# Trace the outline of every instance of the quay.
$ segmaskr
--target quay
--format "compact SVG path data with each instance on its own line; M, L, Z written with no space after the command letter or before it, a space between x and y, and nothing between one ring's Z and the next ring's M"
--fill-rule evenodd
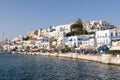
M99 62L105 64L111 64L116 65L120 65L120 57L116 57L111 54L107 54L95 55L85 54L71 53L64 53L66 54L60 53L50 53L46 52L48 53L34 52L29 52L27 53L21 53L24 54L37 55L46 56L59 57L68 58L75 59L79 59L91 61Z

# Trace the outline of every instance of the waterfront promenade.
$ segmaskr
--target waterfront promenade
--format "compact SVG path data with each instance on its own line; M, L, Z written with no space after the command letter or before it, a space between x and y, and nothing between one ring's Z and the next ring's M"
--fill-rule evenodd
M79 59L92 61L99 62L105 64L111 64L120 65L120 58L118 57L114 57L113 55L109 54L95 55L85 54L71 53L64 53L66 54L60 53L50 53L46 52L48 53L34 52L30 52L28 53L21 53L24 54L37 55L46 56L59 57L69 58L74 59Z

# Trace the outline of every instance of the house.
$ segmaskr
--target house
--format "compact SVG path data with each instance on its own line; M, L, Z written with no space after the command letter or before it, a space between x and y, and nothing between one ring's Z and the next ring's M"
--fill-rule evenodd
M77 35L79 36L74 36L68 37L68 46L71 47L75 47L73 46L84 48L93 48L94 46L94 35Z
M79 47L82 43L83 37L85 36L81 35L78 35L80 36L72 36L68 37L68 47L75 47L73 46Z
M95 41L94 36L90 37L92 36L88 36L88 38L82 40L82 44L79 46L82 48L90 49L94 49L95 47Z
M70 32L70 28L71 24L64 24L66 25L62 25L54 26L49 29L48 28L48 33L49 37L55 37L53 38L58 39L60 37L65 37L66 33Z
M102 45L108 45L106 46L111 47L112 43L112 39L114 39L118 37L120 37L120 28L118 26L117 28L105 30L96 31L95 37L97 46L98 47Z
M50 49L50 38L46 37L40 37L36 40L35 45L35 46L39 48L40 49Z
M115 26L110 24L108 21L104 21L100 20L98 21L82 21L83 27L83 29L88 31L89 32L95 32L95 30L104 30L111 29L115 28Z
M68 37L59 37L57 40L57 47L64 46L64 45L68 45Z

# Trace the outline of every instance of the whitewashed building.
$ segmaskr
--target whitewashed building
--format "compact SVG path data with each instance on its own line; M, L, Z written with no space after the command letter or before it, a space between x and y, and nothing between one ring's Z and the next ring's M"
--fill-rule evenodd
M90 49L94 49L95 47L95 41L94 37L89 37L87 38L83 40L82 39L82 44L79 46L82 48Z
M35 47L36 46L40 49L50 49L50 38L46 37L39 37L35 43Z
M54 26L53 25L52 30L48 29L48 33L49 37L53 37L57 39L60 37L65 37L66 33L70 32L70 27L72 23L63 25Z
M74 36L68 37L68 46L71 47L75 47L73 46L79 47L82 43L83 37L85 36L80 35L82 36Z
M94 38L93 37L95 36L91 35L77 35L79 36L74 36L68 37L68 40L67 45L70 47L74 47L74 46L83 48L86 47L93 47L94 45Z
M64 46L64 45L68 45L68 37L59 37L57 40L57 47Z
M106 30L96 31L96 37L95 37L97 44L98 47L102 45L108 45L110 47L112 44L112 39L114 39L116 37L120 37L120 29L118 28L114 28L116 29L112 29Z
M83 29L87 30L88 32L92 32L96 30L102 30L111 29L115 27L116 26L112 25L107 21L104 21L100 20L98 21L82 21L83 27Z

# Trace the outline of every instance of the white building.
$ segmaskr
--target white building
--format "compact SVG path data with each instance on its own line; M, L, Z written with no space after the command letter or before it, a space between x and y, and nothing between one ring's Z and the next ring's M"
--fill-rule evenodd
M57 40L57 47L64 46L64 45L68 45L68 37L59 37Z
M97 44L98 47L102 45L108 45L110 47L112 44L112 39L116 37L120 37L120 29L118 28L114 28L116 29L112 29L106 30L96 31L96 37L95 37Z
M50 38L46 37L39 37L35 43L35 47L36 46L40 49L50 49Z
M72 23L70 24L68 24L55 26L52 27L52 30L48 29L48 34L46 34L50 36L48 37L53 37L57 39L60 37L65 37L66 33L70 32L70 27Z
M95 42L94 37L89 37L86 39L82 40L82 44L79 46L82 48L90 49L94 49L95 47Z
M98 30L102 30L111 29L115 27L114 25L110 25L110 23L106 21L98 20L100 21L82 21L83 25L83 28L89 32L95 31L95 29Z
M83 48L86 47L93 47L94 45L94 40L93 35L77 35L79 36L74 36L68 37L68 40L67 45L70 47L74 47L74 46Z
M56 31L66 32L66 33L70 32L70 27L72 23L68 24L62 25L59 25L55 27Z
M70 36L72 37L68 37L68 46L70 47L74 47L74 46L78 47L82 44L83 36Z

